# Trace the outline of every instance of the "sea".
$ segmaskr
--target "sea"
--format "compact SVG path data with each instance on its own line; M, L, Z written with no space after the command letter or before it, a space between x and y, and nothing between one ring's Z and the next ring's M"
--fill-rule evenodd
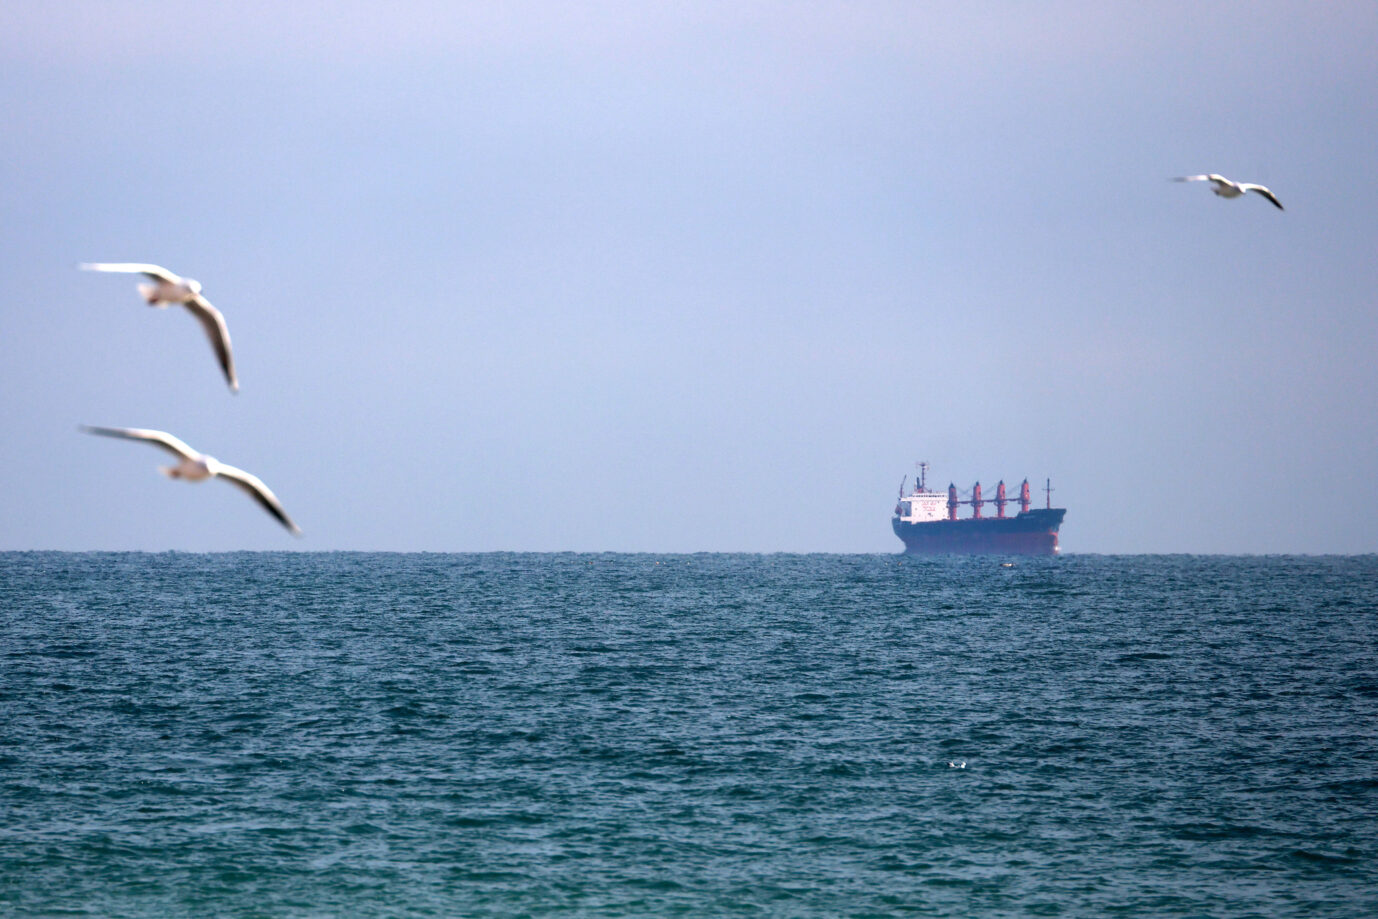
M169 553L0 553L0 915L55 917L878 917L901 916L1369 917L1378 915L1378 557L1094 556L923 559L898 555Z

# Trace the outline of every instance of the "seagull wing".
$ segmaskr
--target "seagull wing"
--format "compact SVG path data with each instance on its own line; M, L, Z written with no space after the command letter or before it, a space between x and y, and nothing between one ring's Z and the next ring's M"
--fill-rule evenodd
M1279 209L1284 209L1280 202L1275 196L1267 187L1260 185L1248 183L1242 183L1238 186L1245 192L1253 191L1258 193L1269 200Z
M238 385L234 365L229 334L222 314L203 297L198 294L194 299L184 304L188 310L196 317L203 327L210 341L232 391L238 392Z
M112 428L82 425L82 430L99 435L147 442L160 447L184 459L196 459L200 454L178 438L165 432L147 429Z
M216 467L216 474L235 484L253 497L257 502L295 535L301 535L301 530L289 517L272 491L257 477L240 469L220 463Z
M78 268L85 270L125 273L136 273L143 274L153 280L164 281L171 284L179 284L183 282L182 278L162 267L157 265L144 263L81 263Z
M1210 175L1196 175L1192 176L1183 176L1172 179L1179 182L1196 181L1204 181L1211 180L1219 177Z

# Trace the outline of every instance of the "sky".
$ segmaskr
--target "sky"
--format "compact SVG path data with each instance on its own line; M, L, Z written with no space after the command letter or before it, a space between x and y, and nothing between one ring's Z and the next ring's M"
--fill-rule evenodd
M1378 551L1378 54L1378 8L1371 4L1247 3L588 2L12 2L0 5L0 448L0 550L225 550L899 552L889 521L900 481L926 460L932 486L1052 481L1065 553L1364 553ZM305 533L296 539L233 486L165 480L160 450L79 433L79 424L158 428L264 479ZM229 324L242 391L230 395L199 326L182 310L146 308L131 276L76 271L83 261L150 261L200 281ZM1171 177L1213 172L1271 187L1286 211L1255 195L1228 201Z

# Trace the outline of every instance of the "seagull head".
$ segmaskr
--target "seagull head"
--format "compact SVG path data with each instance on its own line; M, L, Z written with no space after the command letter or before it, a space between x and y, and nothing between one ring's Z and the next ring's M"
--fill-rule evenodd
M199 281L192 279L185 279L185 286L193 295L199 295L202 291L202 286Z

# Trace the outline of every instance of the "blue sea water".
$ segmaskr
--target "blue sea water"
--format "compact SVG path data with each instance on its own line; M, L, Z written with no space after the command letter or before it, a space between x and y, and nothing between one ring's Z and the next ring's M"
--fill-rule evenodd
M1057 559L921 559L887 556L479 554L116 554L0 553L0 914L19 916L953 916L1356 917L1378 914L1378 557L1068 557Z

